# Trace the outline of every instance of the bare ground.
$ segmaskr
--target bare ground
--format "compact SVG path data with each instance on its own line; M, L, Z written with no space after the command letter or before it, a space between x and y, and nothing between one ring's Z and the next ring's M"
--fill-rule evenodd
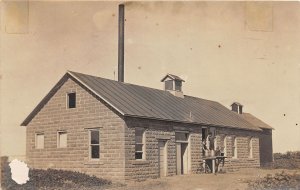
M125 186L110 188L107 190L243 190L247 188L247 181L250 180L262 177L264 177L268 174L273 174L281 172L284 169L274 169L270 170L264 169L256 169L244 169L234 172L218 174L200 174L177 176L167 177L159 179L151 179L141 182L133 182L126 185ZM284 170L287 173L296 173L300 174L300 169L296 170Z

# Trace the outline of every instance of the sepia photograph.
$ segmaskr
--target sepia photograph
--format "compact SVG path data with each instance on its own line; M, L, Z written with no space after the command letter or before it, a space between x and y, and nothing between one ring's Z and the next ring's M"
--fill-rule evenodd
M300 1L63 1L57 0L41 1L22 0L12 1L0 0L0 190L181 190L300 190Z

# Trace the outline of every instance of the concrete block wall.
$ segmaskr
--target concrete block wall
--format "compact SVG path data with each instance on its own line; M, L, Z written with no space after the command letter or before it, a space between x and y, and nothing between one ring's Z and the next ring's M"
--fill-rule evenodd
M191 160L191 173L195 174L196 173L200 173L202 169L202 134L201 127L196 126L192 128L190 135L189 144L190 142L190 148L191 154L190 152Z
M152 122L147 120L137 119L131 119L129 118L125 120L126 124L125 135L125 150L126 154L125 161L125 179L132 180L144 180L148 178L159 178L158 148L158 138L164 137L167 141L168 163L168 175L176 175L176 157L175 152L171 150L175 148L175 134L171 127L167 123L161 124L158 122ZM146 140L145 149L145 160L135 160L135 127L144 128L145 130L145 136Z
M69 170L82 172L104 178L120 181L124 180L125 157L124 138L124 120L108 105L99 99L81 85L69 78L58 90L26 127L27 131L27 161L30 167L42 169L52 168ZM89 128L100 128L100 161L91 161L89 158ZM57 132L62 130L67 132L67 148L57 148ZM68 109L66 107L67 93L76 92L76 108ZM35 149L35 133L44 133L44 149Z
M241 168L260 167L260 161L259 142L259 138L260 132L251 131L234 129L224 128L217 128L217 140L217 144L220 148L224 148L224 138L226 138L226 151L225 155L227 156L224 168L230 171L231 170L236 170ZM233 152L234 138L236 138L237 142L237 155L234 159L233 157ZM249 141L252 137L252 157L250 157Z
M181 130L189 132L189 155L190 169L188 173L199 173L202 169L202 135L201 126L193 125L180 124L169 122L150 120L146 119L128 118L126 119L125 140L126 156L125 160L125 179L130 180L144 180L148 178L159 178L158 151L158 143L159 139L168 139L168 170L167 175L169 176L176 175L176 152L175 131L179 131ZM224 146L224 139L226 136L226 145L227 149L226 153L227 157L224 169L230 171L242 168L259 167L260 165L259 156L260 158L259 149L259 132L235 129L223 128L217 128L216 144L222 149ZM135 129L136 127L145 129L146 139L146 160L135 160ZM233 154L232 149L234 136L237 140L237 158L232 158ZM249 141L252 137L252 157L250 157L249 146Z
M159 154L158 149L158 140L167 140L167 176L176 175L176 152L175 131L180 131L181 129L185 131L189 131L189 143L190 169L189 173L195 173L199 171L202 162L201 157L201 127L194 126L192 125L180 124L169 122L151 120L145 119L140 119L128 118L124 121L126 122L125 137L125 146L126 150L125 167L125 179L130 180L144 180L148 178L159 178L159 167L158 158ZM146 141L146 160L135 160L135 129L136 127L145 129Z

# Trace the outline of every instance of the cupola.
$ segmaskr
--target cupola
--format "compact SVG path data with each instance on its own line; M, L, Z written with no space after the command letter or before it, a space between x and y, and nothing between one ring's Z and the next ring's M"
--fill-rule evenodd
M231 104L232 110L233 111L239 114L242 114L244 112L242 111L243 105L237 102L235 102Z
M167 74L162 80L161 78L161 82L164 82L164 89L169 92L178 97L184 98L184 95L182 89L182 82L186 82L184 80L177 76L172 74Z

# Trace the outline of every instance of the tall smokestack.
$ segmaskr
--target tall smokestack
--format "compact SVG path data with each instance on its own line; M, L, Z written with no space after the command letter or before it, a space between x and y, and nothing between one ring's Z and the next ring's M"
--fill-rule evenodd
M125 12L124 8L124 4L120 4L119 7L119 29L118 46L118 81L120 82L124 82L124 12Z

